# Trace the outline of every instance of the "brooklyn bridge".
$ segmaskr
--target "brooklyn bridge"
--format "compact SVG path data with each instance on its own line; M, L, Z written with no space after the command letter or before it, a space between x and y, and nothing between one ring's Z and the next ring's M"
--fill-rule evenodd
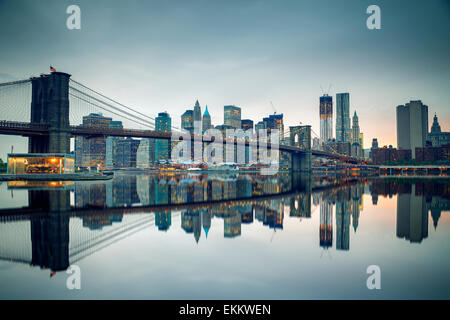
M182 130L172 125L171 132L159 132L155 130L155 119L135 109L114 100L72 79L70 74L59 72L53 72L28 79L0 84L0 105L2 112L0 116L0 134L25 136L29 138L28 153L70 153L70 138L78 136L89 138L113 136L124 137L163 139L170 141L178 131L181 135ZM311 171L311 156L333 159L342 162L358 164L360 160L333 151L329 152L311 149L311 142L312 131L310 125L290 126L288 130L282 133L283 141L277 146L280 152L287 152L290 156L290 168L294 171ZM116 128L82 125L82 115L101 112L113 116L124 123L124 128ZM201 141L212 142L212 138L204 135ZM237 144L238 140L235 136L232 143ZM267 148L274 147L267 143ZM246 140L247 145L252 141ZM224 144L228 141L223 139Z

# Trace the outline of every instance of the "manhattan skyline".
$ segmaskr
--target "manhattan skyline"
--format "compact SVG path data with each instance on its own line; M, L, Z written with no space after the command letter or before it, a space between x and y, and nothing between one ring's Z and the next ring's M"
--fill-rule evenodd
M250 1L246 2L209 3L205 1L180 2L168 4L154 2L132 1L128 3L95 2L79 1L82 15L81 30L68 30L65 25L67 1L27 2L27 6L11 1L0 1L0 71L0 82L25 78L48 71L48 66L53 65L57 70L71 73L74 78L152 117L166 110L174 120L174 125L179 126L180 117L184 110L193 108L195 101L199 100L203 114L206 103L214 125L223 123L223 105L235 105L242 108L242 119L252 119L255 123L273 112L271 100L277 112L285 114L285 127L300 124L311 124L314 131L319 133L319 98L331 84L330 94L335 101L336 93L350 92L350 114L357 112L367 147L375 136L381 145L396 145L395 107L411 100L420 100L429 107L430 116L437 112L443 131L448 131L450 124L449 94L450 68L447 57L450 50L450 2L442 0L424 6L418 1L375 1L381 8L382 30L367 30L365 23L368 16L365 12L371 1L347 1L341 4L329 1L301 2ZM26 145L26 139L1 136L0 145L7 153L11 145ZM336 123L336 109L334 105L333 128Z

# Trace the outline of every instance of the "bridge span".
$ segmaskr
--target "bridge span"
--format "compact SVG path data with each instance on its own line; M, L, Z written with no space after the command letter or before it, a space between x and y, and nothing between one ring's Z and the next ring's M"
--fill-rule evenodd
M70 137L83 136L88 138L113 136L122 137L147 138L168 140L172 138L172 133L155 131L155 119L107 97L71 79L71 75L63 72L54 72L25 80L0 84L0 107L6 111L0 117L0 134L25 136L29 138L28 153L70 153ZM311 171L311 156L322 157L353 163L357 163L361 160L334 152L319 151L311 149L311 127L307 125L289 127L289 138L278 145L279 151L291 154L291 170L296 171ZM83 110L106 111L111 115L127 122L127 128L115 128L96 125L85 126L80 122L81 117L75 114L74 108L82 108ZM211 137L201 136L202 141L207 143L212 141ZM182 132L180 128L172 127L172 132ZM32 92L21 90L25 86L29 86ZM271 143L264 143L264 147L272 148ZM238 138L233 138L233 144L238 144ZM223 139L222 144L226 143L228 139ZM32 97L25 97L28 93Z

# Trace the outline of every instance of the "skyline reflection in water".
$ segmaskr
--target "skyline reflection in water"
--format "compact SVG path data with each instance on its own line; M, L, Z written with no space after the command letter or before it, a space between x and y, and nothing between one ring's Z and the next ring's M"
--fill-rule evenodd
M0 245L0 282L11 285L0 288L0 298L59 298L271 298L449 298L450 260L448 256L450 185L446 179L420 180L373 178L346 181L338 177L303 177L296 182L287 174L272 176L244 175L175 175L171 176L118 174L112 181L100 182L36 183L11 182L1 184ZM65 289L66 270L70 264L78 264L83 270L83 290L76 292ZM366 289L366 267L372 264L381 266L383 283L381 292Z

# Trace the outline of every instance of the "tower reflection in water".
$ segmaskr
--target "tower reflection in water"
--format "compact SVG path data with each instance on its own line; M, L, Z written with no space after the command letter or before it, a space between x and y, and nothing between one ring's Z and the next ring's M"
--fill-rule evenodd
M350 233L365 227L360 225L360 214L364 211L363 200L364 193L372 197L372 201L376 206L379 197L397 196L396 236L400 239L419 243L428 237L428 211L433 219L433 227L437 228L441 212L449 209L450 190L446 183L420 182L409 183L379 179L348 183L323 189L323 181L311 181L295 189L289 175L269 176L265 177L246 175L218 176L179 176L127 175L123 174L105 183L49 184L31 187L13 183L9 185L9 189L28 188L28 206L24 208L0 210L0 258L30 264L57 271L66 270L69 265L134 232L154 226L159 231L166 232L172 227L173 217L179 217L182 229L198 243L202 238L207 239L215 217L223 220L223 238L237 238L243 233L242 224L257 224L263 228L282 230L285 217L285 209L289 210L289 219L310 219L312 211L319 207L320 217L319 230L319 247L327 249L333 248L333 226L336 233L335 250L350 251Z

